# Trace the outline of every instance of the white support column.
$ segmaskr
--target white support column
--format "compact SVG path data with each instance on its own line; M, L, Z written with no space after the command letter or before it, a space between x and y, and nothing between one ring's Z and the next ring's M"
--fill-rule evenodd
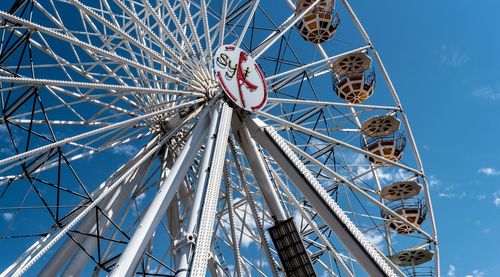
M247 125L254 139L261 145L268 150L271 155L284 171L320 216L359 263L371 276L392 276L405 275L400 272L395 273L396 268L392 264L385 256L381 255L373 245L366 239L362 233L351 221L345 213L320 184L306 167L290 149L283 138L271 127L257 124L252 118L248 117L243 120Z
M232 114L232 109L224 102L219 123L219 131L216 138L214 151L211 164L205 200L202 210L198 234L197 235L196 246L191 269L191 276L205 276L209 258L210 257L211 247L214 235L214 223L218 201L224 164L228 142L228 138Z
M208 114L203 114L198 121L184 147L173 166L171 172L161 185L161 187L152 201L137 229L127 245L119 260L110 274L110 276L131 276L134 274L136 267L142 256L144 251L157 227L160 222L185 176L191 164L203 142L207 130L205 127L208 122Z
M248 186L245 175L238 157L234 141L232 137L229 137L229 145L233 159L235 165L239 175L240 179L240 183L243 188L245 192L246 198L249 206L257 228L261 242L261 246L264 250L268 259L271 272L272 272L273 277L278 277L277 263L272 255L267 238L264 232L263 223L260 219L255 203ZM242 256L243 260L245 258Z
M234 266L238 277L242 276L241 263L240 249L238 239L236 235L236 230L234 216L235 218L235 213L233 203L233 192L232 183L230 175L230 169L229 160L226 160L226 164L224 168L224 179L226 194L226 200L230 225L231 239L233 247L234 261Z
M238 119L236 115L233 124L233 132L236 133L238 141L246 156L258 185L273 217L277 221L282 221L287 219L286 213L282 206L271 177L264 160L249 132L249 131L243 122Z
M203 159L199 167L199 174L190 211L186 230L183 238L178 241L179 245L178 255L179 257L179 261L176 265L176 277L183 277L188 275L189 268L189 261L192 254L195 232L195 229L198 225L200 215L203 204L207 181L210 168L220 120L220 106L212 110L210 118L211 121L205 146Z
M184 229L184 227L180 218L179 204L182 193L183 194L186 187L186 177L181 184L177 195L175 195L167 210L167 218L168 228L171 238L171 243L170 247L173 248L174 240L178 239L182 233ZM172 157L166 155L163 157L164 167L171 167L173 162ZM179 256L177 251L172 251L172 258L174 263L177 263ZM167 178L169 172L162 171L161 178L163 179ZM184 203L185 205L188 203Z

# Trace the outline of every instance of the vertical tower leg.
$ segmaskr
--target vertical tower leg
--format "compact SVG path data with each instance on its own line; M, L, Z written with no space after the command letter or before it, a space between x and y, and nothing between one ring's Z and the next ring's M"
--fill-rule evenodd
M190 166L203 142L203 138L207 131L205 127L208 122L208 114L202 114L191 135L187 141L183 149L172 167L171 172L161 185L161 187L144 215L137 229L127 245L119 260L110 274L110 276L129 276L133 275L136 267L142 256L144 251L159 223L164 215L186 174Z
M232 109L224 102L219 122L219 131L215 143L214 149L205 197L205 201L203 207L197 237L196 246L191 269L191 276L205 276L207 265L211 250L212 241L214 233L214 222L220 189L223 170L228 141L229 132L232 115Z

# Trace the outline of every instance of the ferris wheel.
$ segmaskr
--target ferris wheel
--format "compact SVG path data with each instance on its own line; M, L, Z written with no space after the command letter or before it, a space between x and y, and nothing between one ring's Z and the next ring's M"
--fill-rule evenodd
M205 276L439 276L439 255L436 229L428 185L415 140L395 88L370 38L347 0L272 0L8 0L0 2L0 92L1 96L0 149L0 276L40 275L45 276Z

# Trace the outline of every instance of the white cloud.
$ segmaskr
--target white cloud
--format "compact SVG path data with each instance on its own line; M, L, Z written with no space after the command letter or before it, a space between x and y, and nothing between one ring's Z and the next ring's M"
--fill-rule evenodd
M495 206L500 207L500 191L498 191L494 193L493 194L494 201L493 202Z
M365 181L369 181L373 179L373 172L367 172L371 170L371 163L367 160L365 156L361 154L355 154L354 156L346 160L347 163L356 166L354 173L355 176L361 176L359 180ZM390 182L406 180L414 176L407 171L399 168L400 169L377 168L376 171L378 177L380 181L385 182Z
M14 217L14 213L9 212L5 212L1 214L1 216L5 221L9 221Z
M443 198L455 198L462 199L466 197L467 195L468 194L464 192L460 193L449 193L443 192L438 194L438 197Z
M236 229L235 236L239 240L241 236L241 248L245 248L249 247L252 243L256 243L253 237L258 237L257 225L253 218L251 208L247 203L238 207L233 211L235 211L234 224ZM225 221L227 225L227 228L229 228L229 214L225 213L222 217L223 221ZM220 236L225 236L223 231L219 227L218 234ZM235 198L233 203L237 203L242 199ZM246 220L244 223L242 219Z
M138 150L138 148L132 145L118 145L120 146L115 146L113 149L113 153L127 156L131 156L136 154Z
M486 197L486 194L478 194L477 197L477 199L481 201L486 199L487 195Z
M484 272L480 271L476 269L474 270L473 270L472 274L468 274L464 277L482 277L484 276Z
M0 145L6 147L0 147L0 154L3 154L10 155L14 154L14 149L10 146L11 144L8 134L8 130L6 125L0 124Z
M146 193L143 193L135 197L135 200L138 206L141 206L146 196Z
M456 269L454 265L449 265L448 271L447 272L447 276L450 277L455 277L456 275Z
M451 50L447 49L446 45L443 45L442 50L441 57L440 55L441 60L441 64L448 65L448 66L457 67L462 65L468 62L469 61L469 57L467 54L455 49L456 50Z
M365 233L365 236L373 245L374 246L379 249L382 249L384 241L385 241L384 236L381 235L379 231L374 231L376 230Z
M496 89L490 86L484 86L479 88L478 88L473 91L472 94L475 96L489 100L494 100L492 101L500 100L500 92L498 88Z
M439 180L436 176L432 175L431 175L428 180L428 182L431 187L435 187L441 184L441 180Z
M480 173L489 176L499 176L500 174L500 170L498 170L493 168L487 167L483 167L485 168L481 168L477 171Z
M255 259L253 263L254 265L261 266L264 268L268 267L269 265L269 264L266 258L262 259L263 260L259 259Z

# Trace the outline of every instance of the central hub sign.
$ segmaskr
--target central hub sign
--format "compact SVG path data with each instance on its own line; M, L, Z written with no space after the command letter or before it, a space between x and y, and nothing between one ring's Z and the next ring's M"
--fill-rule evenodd
M267 98L267 90L264 76L260 68L253 58L249 56L246 52L235 46L231 45L223 45L218 49L214 58L214 64L217 77L226 95L238 106L248 111L260 110L265 105Z

